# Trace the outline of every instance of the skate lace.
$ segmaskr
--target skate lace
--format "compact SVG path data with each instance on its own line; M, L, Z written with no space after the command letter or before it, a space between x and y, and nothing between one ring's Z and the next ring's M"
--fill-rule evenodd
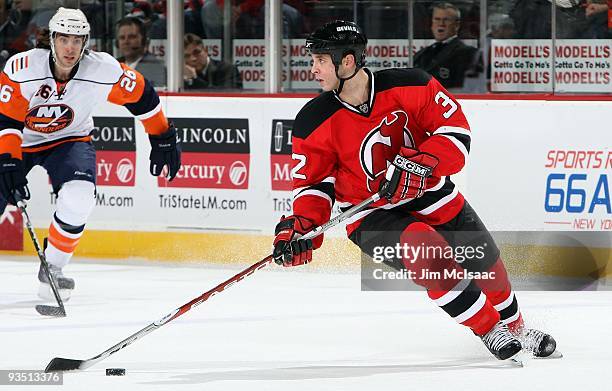
M485 344L495 351L499 350L504 346L515 339L511 333L506 325L496 325L493 329L483 336L483 340Z
M534 352L538 349L542 341L546 334L538 330L534 329L529 329L524 332L522 338L522 344L525 349Z

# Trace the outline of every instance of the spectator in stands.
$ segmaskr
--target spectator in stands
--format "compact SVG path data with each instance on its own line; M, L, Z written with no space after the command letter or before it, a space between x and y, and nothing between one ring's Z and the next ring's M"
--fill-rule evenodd
M244 39L260 39L264 38L265 17L265 0L237 0L231 2L231 24L234 29L235 38ZM201 9L201 19L206 38L211 39L218 39L223 38L224 26L224 14L225 0L206 0ZM285 0L282 5L283 21L283 38L301 38L304 33L304 23L302 15L298 9L286 3L291 0Z
M18 38L20 34L19 26L10 18L10 7L9 0L0 0L0 66L3 68L6 61L10 56L26 49L24 42L19 42Z
M551 2L555 3L556 21L556 39L608 38L607 23L605 13L607 9L606 0L515 0L510 13L515 25L517 38L528 39L551 39Z
M223 16L225 4L225 0L206 0L201 9L201 19L203 26L205 37L208 39L222 39L224 31L224 20ZM231 10L231 23L232 27L240 14L240 6L232 3L230 4Z
M239 8L240 13L235 22L235 37L244 39L259 38L264 38L265 30L265 0L241 0ZM304 26L303 17L297 9L286 3L282 3L283 28L282 33L284 38L302 38L304 31Z
M514 23L513 22L509 15L502 13L491 13L488 17L488 33L486 37L487 41L488 55L489 60L491 57L492 40L507 39L511 39L515 37ZM491 63L488 61L486 72L486 77L488 81L490 81L491 75Z
M589 17L595 14L598 14L604 12L608 12L609 10L609 6L612 2L608 0L587 0L586 9L586 16Z
M32 0L13 0L12 4L12 8L14 12L15 16L15 22L20 28L20 30L25 31L31 19L32 15Z
M128 17L132 17L139 18L144 24L147 30L149 32L153 21L157 19L157 15L154 13L152 5L148 1L137 0L133 2L133 4L127 16Z
M431 29L436 42L431 45L420 50L414 57L414 66L422 69L433 75L445 88L450 89L463 87L466 73L475 74L479 63L478 49L464 44L458 37L461 15L457 7L449 3L436 3L433 8Z
M494 39L511 39L515 37L514 24L512 19L507 14L497 13L491 13L488 18L488 23L489 33L487 34L487 38Z
M15 7L22 7L25 9L29 7L31 13L31 17L26 28L27 40L28 49L34 47L36 43L36 36L39 29L42 29L47 27L52 16L57 10L59 6L57 0L40 0L35 3L36 7L32 9L32 1L22 1Z
M549 1L545 0L515 0L509 13L514 22L516 34L516 38L523 39L551 39L551 6Z
M611 28L612 30L612 17L609 22L609 4L612 5L612 1L606 0L587 0L585 7L585 13L588 25L585 31L583 38L603 39L612 38Z
M585 7L585 0L549 0L549 4L554 1L556 12L556 38L567 39L574 39L583 38L588 28L588 22L586 18Z
M164 63L147 51L148 39L144 22L138 18L130 17L126 17L117 22L116 44L120 54L118 61L123 62L139 72L155 86L166 86L166 69Z
M184 33L192 33L201 37L204 37L204 30L201 15L202 4L203 0L185 0L184 21Z
M204 45L200 37L194 34L187 33L184 38L184 54L185 58L184 73L185 89L238 89L242 88L242 82L237 68L230 64L212 59L208 54L208 50Z
M184 32L195 34L202 37L204 33L201 17L201 10L202 6L200 0L185 0L184 21ZM159 0L154 4L154 9L158 14L156 19L153 23L150 30L150 39L167 39L167 0Z
M219 39L223 37L223 0L206 0L201 9L201 20L203 24L204 36L208 39Z
M42 31L38 31L47 28L50 20L60 6L69 7L75 7L81 9L87 17L90 23L90 38L93 39L99 38L103 35L105 27L104 12L104 6L97 0L15 0L13 6L20 20L18 22L26 37L27 49L33 48L36 43L36 37ZM89 46L96 50L95 41L91 41Z
M90 48L94 50L101 50L102 48L98 47L98 40L106 35L105 5L98 0L79 0L78 4L74 4L74 8L79 8L86 16L90 25ZM64 6L67 6L68 2L64 0Z

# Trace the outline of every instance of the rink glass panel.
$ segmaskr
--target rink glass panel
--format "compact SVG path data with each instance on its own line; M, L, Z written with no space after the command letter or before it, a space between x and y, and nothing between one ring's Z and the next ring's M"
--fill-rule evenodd
M585 0L576 6L568 6L569 2L538 0L458 0L450 2L462 11L458 36L465 44L478 49L478 58L461 88L451 89L455 93L537 93L612 94L611 72L612 62L610 10L604 0ZM284 0L282 6L283 19L282 92L317 92L317 86L310 74L310 60L303 47L305 38L316 28L326 22L338 19L354 20L362 27L370 42L367 59L369 67L375 70L396 67L412 67L414 55L419 49L433 43L431 12L435 2L420 0L339 0L313 1ZM227 0L221 6L215 1L204 2L186 1L183 20L185 32L194 33L204 39L210 58L237 67L244 86L239 92L262 92L264 87L265 31L266 4L272 0ZM126 15L142 18L148 29L147 45L150 53L165 62L169 45L182 45L182 42L168 42L166 35L166 11L164 2L109 1L103 2L64 0L62 6L81 7L88 17L91 27L91 48L119 56L116 44L116 22ZM11 55L35 46L37 28L44 26L59 4L34 0L30 9L25 2L11 3L7 13L14 36L1 42L4 61ZM199 92L219 92L217 87ZM155 85L158 90L165 90L164 85Z

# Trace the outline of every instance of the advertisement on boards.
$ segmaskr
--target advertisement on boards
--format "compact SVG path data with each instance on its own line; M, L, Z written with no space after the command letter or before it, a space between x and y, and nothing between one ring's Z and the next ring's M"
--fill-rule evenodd
M175 179L171 182L162 176L158 177L158 186L163 187L197 188L212 189L247 189L249 180L249 159L250 155L249 132L249 121L245 118L172 118L171 120L175 125L182 149L182 164Z
M552 92L554 78L555 91L570 92L593 92L608 93L612 92L612 48L609 40L601 40L557 39L554 50L551 40L491 40L491 90L497 92ZM556 64L553 76L553 60Z

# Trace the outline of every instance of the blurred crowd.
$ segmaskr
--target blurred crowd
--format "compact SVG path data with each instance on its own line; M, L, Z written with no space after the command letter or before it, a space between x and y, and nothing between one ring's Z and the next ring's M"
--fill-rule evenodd
M488 0L487 5L487 31L481 32L480 0L456 0L451 2L418 1L414 2L412 31L414 39L426 40L429 44L414 53L413 64L433 74L448 88L464 89L465 79L485 74L481 34L485 35L487 42L493 39L551 39L553 1L556 14L556 39L610 39L612 29L611 0ZM12 54L35 47L37 37L48 24L50 18L59 6L78 7L86 14L91 25L92 44L95 49L107 51L141 72L157 86L166 85L166 70L162 54L151 52L151 41L167 39L167 0L137 1L124 1L118 17L117 3L98 0L0 0L0 64L4 63ZM233 39L264 39L265 0L185 0L184 21L184 77L186 89L240 89L242 85L240 73L229 56L211 56L205 40L220 40L222 46L226 33ZM284 0L282 6L283 38L303 39L315 28L325 22L339 18L352 20L356 17L369 39L408 39L408 2L399 0L359 1L357 10L346 2L329 0ZM229 15L230 20L226 23L224 15Z

